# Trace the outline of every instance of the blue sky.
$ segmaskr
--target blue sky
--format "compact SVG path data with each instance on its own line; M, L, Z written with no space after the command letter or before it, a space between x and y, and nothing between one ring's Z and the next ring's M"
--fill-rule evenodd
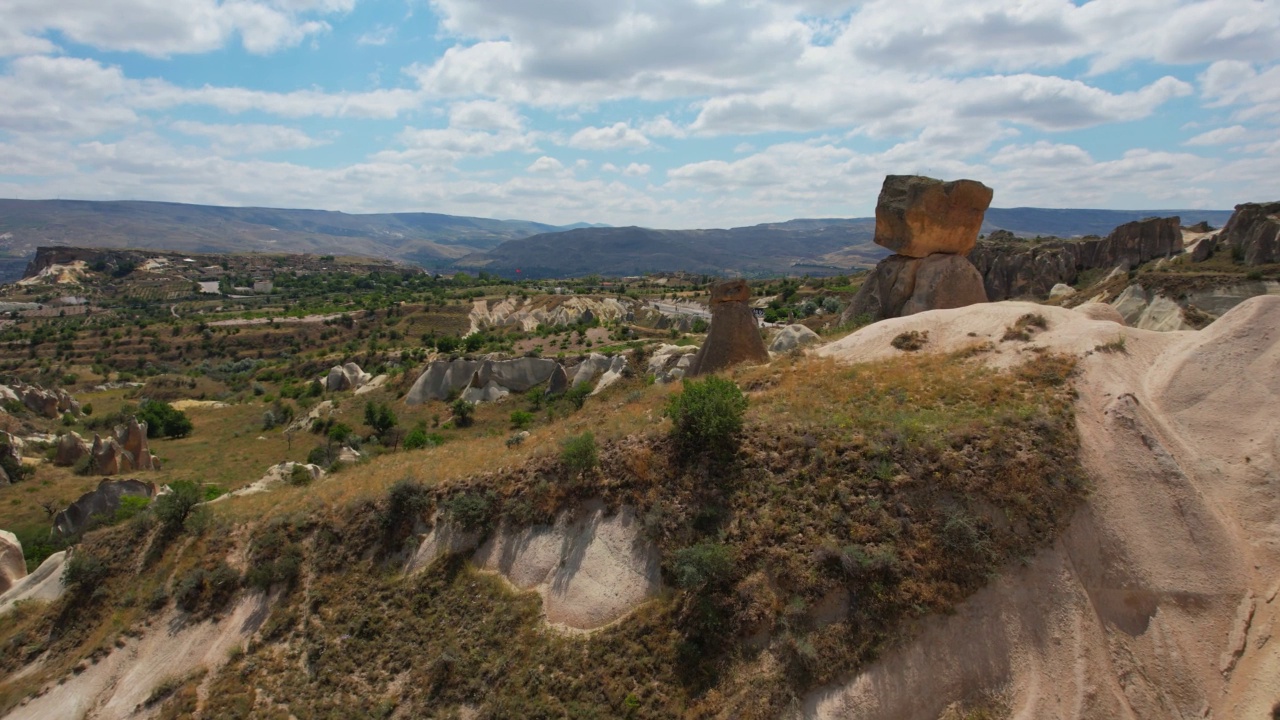
M213 204L320 208L351 212L422 211L567 223L583 221L681 228L743 225L794 218L869 216L884 174L912 173L981 180L994 188L997 207L1219 208L1280 197L1280 0L1023 0L1000 2L980 0L636 0L613 3L587 0L7 0L0 5L0 197L157 200Z

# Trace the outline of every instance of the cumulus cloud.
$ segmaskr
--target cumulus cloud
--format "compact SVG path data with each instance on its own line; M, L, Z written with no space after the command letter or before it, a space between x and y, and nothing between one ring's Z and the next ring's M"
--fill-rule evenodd
M1214 129L1197 135L1184 142L1186 146L1209 146L1236 143L1246 139L1250 134L1248 129L1240 125Z
M328 144L329 140L312 137L298 129L277 125L255 124L214 124L192 121L175 121L168 126L184 135L209 139L215 151L225 155L254 154L277 151L306 149Z
M644 148L650 145L650 141L642 133L631 127L626 123L619 122L607 127L586 127L576 132L568 141L569 147L592 150L636 149Z

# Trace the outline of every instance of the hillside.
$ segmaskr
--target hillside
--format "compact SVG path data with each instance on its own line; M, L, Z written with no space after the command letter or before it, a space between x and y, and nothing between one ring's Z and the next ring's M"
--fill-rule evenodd
M1105 236L1117 227L1123 224L1151 217L1180 217L1183 225L1190 226L1204 221L1216 228L1221 228L1231 216L1231 210L1139 210L1129 211L1117 210L1023 208L991 208L987 210L982 232L989 233L995 230L1006 230L1020 236L1046 236L1067 238L1092 235Z
M424 213L401 213L357 215L331 211L220 207L152 202L117 202L0 200L0 253L10 256L30 257L37 246L68 245L83 247L148 248L178 252L275 252L366 256L411 261L429 268L446 266L453 259L493 247L510 239L556 230L553 226L523 221L508 221Z

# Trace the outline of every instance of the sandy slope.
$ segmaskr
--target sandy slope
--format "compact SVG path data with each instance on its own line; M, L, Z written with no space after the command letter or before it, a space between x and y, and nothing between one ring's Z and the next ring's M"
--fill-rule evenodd
M950 350L989 340L996 343L995 365L1010 365L1035 346L1082 355L1077 413L1083 461L1096 487L1062 538L1023 567L1014 567L961 606L953 616L922 621L915 638L842 686L826 688L808 698L804 714L812 718L936 718L948 704L990 690L1005 690L1017 718L1265 718L1280 698L1280 643L1270 641L1280 601L1280 498L1280 297L1258 297L1241 304L1201 332L1160 333L1127 328L1065 309L1004 302L880 322L817 352L851 361L892 357L891 339L906 330L928 330L928 351ZM999 342L1004 328L1028 311L1045 315L1051 327L1028 343ZM1093 348L1124 338L1125 353L1097 353Z

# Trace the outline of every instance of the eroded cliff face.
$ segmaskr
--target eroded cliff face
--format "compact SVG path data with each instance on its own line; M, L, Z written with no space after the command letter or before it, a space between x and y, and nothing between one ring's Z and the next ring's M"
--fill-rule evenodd
M1105 238L1056 239L1040 242L1019 240L1007 233L996 233L990 238L980 241L968 257L981 273L989 300L996 301L1024 297L1045 298L1056 283L1074 284L1080 273L1091 269L1133 268L1143 263L1181 253L1184 249L1179 217L1150 219L1121 225Z
M1220 234L1218 242L1227 244L1240 256L1247 265L1260 265L1280 262L1280 202L1256 204L1252 203L1236 205L1235 212Z

